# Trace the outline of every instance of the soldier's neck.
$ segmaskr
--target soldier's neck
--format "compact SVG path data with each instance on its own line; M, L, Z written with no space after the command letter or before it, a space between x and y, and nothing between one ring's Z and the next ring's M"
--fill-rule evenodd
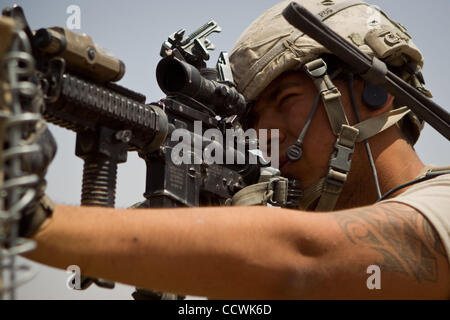
M369 140L377 171L378 178L382 194L384 195L391 190L401 185L416 179L424 169L424 165L412 147L402 138L398 128L394 127ZM374 180L367 156L360 153L365 153L365 148L362 152L362 146L358 146L358 154L361 159L356 163L356 167L349 177L348 186L344 189L343 194L336 208L337 210L366 206L375 203L378 199ZM407 187L394 194L395 196L407 190Z

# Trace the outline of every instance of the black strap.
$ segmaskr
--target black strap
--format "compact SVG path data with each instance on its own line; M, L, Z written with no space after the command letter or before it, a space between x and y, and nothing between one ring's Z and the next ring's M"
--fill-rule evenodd
M377 201L377 203L387 199L390 196L400 190L422 182L428 181L443 175L450 174L450 170L444 170L442 171L434 171L436 172L431 171L429 172L423 177L412 181L399 186L393 189L387 193L381 198Z

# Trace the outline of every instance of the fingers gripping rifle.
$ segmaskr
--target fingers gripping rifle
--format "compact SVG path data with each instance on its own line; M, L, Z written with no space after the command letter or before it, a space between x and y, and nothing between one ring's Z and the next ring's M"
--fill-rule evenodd
M213 145L222 149L224 155L230 153L237 157L242 156L237 149L203 137L207 129L215 129L225 134L227 129L240 127L240 119L246 110L246 101L233 86L233 81L227 55L222 53L216 70L206 68L209 52L214 46L205 38L213 32L221 32L213 20L187 37L184 30L174 34L163 45L161 52L163 59L157 67L157 77L160 87L168 96L157 103L146 104L146 97L114 83L122 78L125 72L125 64L119 60L103 53L87 35L80 35L58 27L31 31L19 6L3 12L20 25L32 45L32 55L37 64L33 76L40 85L44 102L39 111L47 121L75 132L76 136L76 155L84 160L81 205L87 206L114 207L116 182L118 164L126 162L128 152L136 151L147 164L146 199L139 207L144 208L164 208L224 205L236 192L257 181L261 166L247 163L236 165L206 164L198 155ZM171 134L178 129L184 130L190 138L187 159L193 160L175 164L171 156L181 141L172 141ZM152 294L139 289L134 298L172 298L166 295ZM94 281L103 287L114 287L106 281L83 278L82 287L87 287ZM194 142L198 142L197 147L192 149ZM193 124L200 124L200 129Z

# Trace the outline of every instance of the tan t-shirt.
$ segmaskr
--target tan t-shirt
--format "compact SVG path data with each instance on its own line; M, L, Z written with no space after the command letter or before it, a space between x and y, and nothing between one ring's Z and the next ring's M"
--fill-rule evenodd
M393 202L398 202L406 204L416 209L426 217L433 226L439 235L442 241L448 256L450 263L450 174L446 174L435 178L431 180L423 182L413 186L402 194L394 198L388 200L382 201L382 203Z

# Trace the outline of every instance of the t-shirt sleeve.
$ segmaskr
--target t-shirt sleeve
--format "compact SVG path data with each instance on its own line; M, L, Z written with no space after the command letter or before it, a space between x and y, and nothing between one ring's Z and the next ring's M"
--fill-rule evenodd
M445 248L450 263L450 175L447 174L416 185L412 187L397 197L380 202L381 203L397 202L406 204L414 208L427 218L439 235Z

